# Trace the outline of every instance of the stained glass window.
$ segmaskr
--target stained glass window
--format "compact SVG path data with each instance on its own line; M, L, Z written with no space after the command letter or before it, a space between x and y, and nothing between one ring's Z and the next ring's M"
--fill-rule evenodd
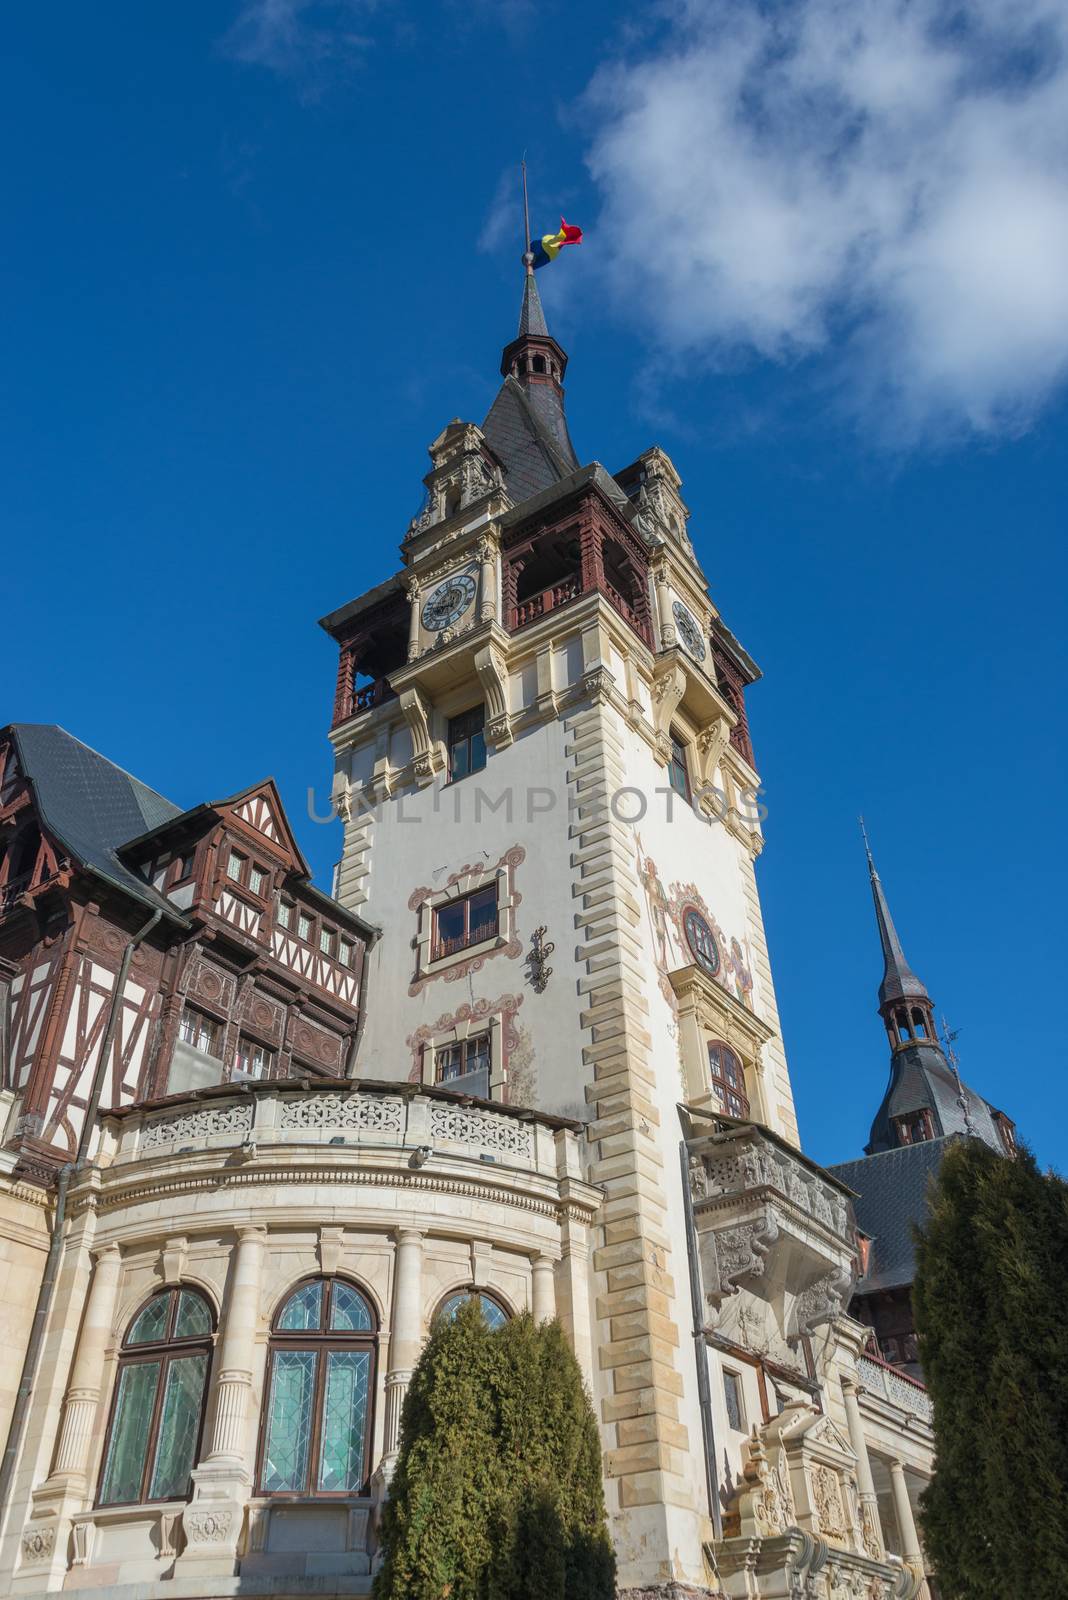
M485 1322L490 1329L501 1328L508 1320L507 1314L502 1307L494 1298L482 1291L475 1289L465 1289L448 1296L439 1309L438 1317L449 1319L454 1318L462 1305L469 1299L477 1299Z
M353 1286L338 1279L314 1279L294 1288L277 1314L272 1341L267 1411L259 1481L264 1493L299 1495L359 1494L367 1482L370 1409L378 1327L369 1301Z
M188 1498L197 1455L210 1358L213 1322L210 1307L199 1293L185 1289L167 1289L153 1296L134 1318L124 1339L105 1449L99 1496L100 1504L129 1504Z

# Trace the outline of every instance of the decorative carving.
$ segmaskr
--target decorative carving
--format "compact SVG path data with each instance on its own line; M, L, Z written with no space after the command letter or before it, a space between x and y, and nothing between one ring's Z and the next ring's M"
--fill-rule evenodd
M547 927L543 925L533 930L531 948L527 956L527 962L532 988L538 993L543 993L554 970L548 963L548 957L555 951L555 944L545 939Z
M811 1467L811 1483L814 1508L819 1531L836 1540L845 1539L849 1531L842 1501L840 1480L837 1473L828 1465L817 1463Z
M419 782L428 782L435 772L443 770L445 765L445 757L439 741L432 740L429 720L430 706L423 694L418 688L412 687L402 691L398 702L411 734L413 754L413 770Z
M506 661L497 648L488 643L474 654L473 662L484 692L486 709L485 730L487 736L494 745L504 746L512 742L512 736L508 703L508 678Z
M794 1316L795 1331L791 1343L810 1334L818 1327L834 1321L841 1313L852 1288L852 1274L839 1268L834 1268L802 1292L798 1299Z
M182 1513L183 1530L189 1544L220 1544L230 1540L235 1514L229 1509L210 1509L191 1506Z
M197 1142L219 1134L238 1134L247 1132L252 1127L253 1109L250 1103L205 1108L170 1118L164 1116L143 1127L140 1148L142 1152L174 1145Z
M400 1099L390 1096L352 1094L345 1096L329 1092L312 1093L287 1100L283 1108L280 1123L282 1128L312 1129L329 1127L380 1132L400 1132L403 1127L403 1104Z
M701 1234L701 1240L713 1257L712 1285L706 1291L706 1300L717 1310L723 1299L739 1292L742 1279L762 1277L768 1252L778 1236L778 1223L770 1209L759 1220Z
M21 1539L23 1565L33 1564L45 1562L50 1559L55 1548L57 1530L55 1522L29 1524L24 1528Z
M532 1137L530 1127L514 1118L477 1109L434 1103L430 1111L430 1130L433 1138L449 1142L470 1144L488 1150L527 1159L532 1157Z
M171 1286L179 1284L184 1276L188 1252L188 1240L184 1237L167 1238L160 1256L160 1271L164 1285Z
M331 1276L337 1272L344 1244L344 1230L340 1227L320 1227L318 1249L320 1269L324 1275Z

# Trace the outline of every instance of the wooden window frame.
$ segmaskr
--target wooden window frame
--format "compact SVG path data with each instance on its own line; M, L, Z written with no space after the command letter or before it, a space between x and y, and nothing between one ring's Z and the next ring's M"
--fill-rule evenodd
M670 753L667 763L668 784L671 790L688 803L692 803L692 789L689 770L688 743L676 728L671 728L668 735L670 744ZM681 787L677 780L681 772Z
M743 1381L741 1373L727 1366L721 1366L721 1375L725 1412L729 1430L733 1433L747 1433L748 1430ZM732 1384L740 1424L736 1427L731 1420L728 1396L728 1379Z
M483 1054L488 1079L493 1067L493 1042L491 1029L484 1028L463 1038L455 1039L434 1048L434 1081L437 1086L447 1087L448 1083L474 1069L468 1066L468 1056L473 1046L484 1044ZM442 1076L440 1058L446 1053L454 1050L459 1051L460 1071L451 1079L446 1079Z
M380 1322L374 1300L361 1283L339 1275L313 1274L292 1284L279 1302L272 1321L265 1372L258 1437L254 1495L282 1503L341 1502L369 1495L379 1364ZM358 1490L331 1491L310 1487L318 1473L328 1361L324 1358L333 1350L347 1351L369 1349L371 1357L363 1445L364 1477ZM284 1350L314 1349L317 1356L304 1490L271 1490L263 1484L276 1352ZM372 1330L348 1335L328 1328L333 1286L339 1282L358 1293L368 1306L373 1322ZM279 1329L278 1323L293 1296L307 1284L317 1282L323 1283L319 1331Z
M913 1112L895 1116L892 1120L898 1133L901 1146L918 1144L931 1141L934 1137L933 1119L929 1108L922 1107ZM922 1124L923 1132L920 1138L913 1137L910 1125L918 1121Z
M270 1046L262 1043L248 1033L239 1032L234 1051L233 1059L228 1075L229 1081L234 1081L233 1074L241 1071L244 1077L253 1081L265 1082L275 1076L274 1068L277 1061L277 1051ZM267 1059L267 1069L261 1077L248 1073L238 1065L238 1058L243 1045L250 1050L262 1051Z
M173 1495L150 1498L147 1494L155 1466L169 1367L173 1361L194 1354L206 1354L205 1376L200 1399L197 1431L193 1454L193 1468L199 1463L212 1378L214 1347L217 1330L215 1312L206 1295L186 1282L149 1295L141 1302L128 1320L116 1367L97 1480L95 1508L108 1510L131 1506L164 1504L174 1500ZM141 1498L129 1501L101 1500L120 1394L122 1374L127 1367L156 1361L160 1365L141 1478ZM171 1296L164 1337L150 1344L128 1345L129 1336L139 1317L151 1302L164 1294ZM182 1292L192 1295L202 1302L209 1312L210 1329L207 1334L176 1340L173 1333ZM192 1497L191 1482L184 1499Z
M480 703L448 719L446 728L447 784L462 781L478 772L485 770L488 760L488 754L485 736L485 703ZM468 761L467 770L457 777L453 770L453 749L459 747L462 742L467 747ZM482 761L477 767L471 764L471 741L480 733L482 737ZM482 719L479 727L472 727L470 732L464 733L454 739L453 731L455 727L480 714Z
M497 938L500 931L500 900L499 881L495 879L489 883L443 902L432 909L431 947L430 956L431 962L441 962ZM495 912L492 931L480 931L477 938L471 937L470 904L476 897L488 895L492 892L494 896ZM464 906L464 934L461 940L448 949L443 949L439 930L439 920L441 913L455 910L459 906Z
M749 1119L751 1109L747 1086L744 1062L736 1049L721 1038L711 1037L706 1040L706 1051L710 1082L722 1089L724 1114L742 1120ZM712 1053L715 1048L726 1053L734 1060L741 1089L731 1084L724 1073L714 1071ZM730 1105L731 1095L738 1099L741 1109L736 1111Z
M187 1001L184 1005L179 1021L178 1036L179 1040L206 1055L213 1056L221 1043L226 1024L200 1007ZM207 1023L212 1029L211 1047L207 1048L186 1038L183 1031L186 1018L191 1015L196 1017L203 1023Z

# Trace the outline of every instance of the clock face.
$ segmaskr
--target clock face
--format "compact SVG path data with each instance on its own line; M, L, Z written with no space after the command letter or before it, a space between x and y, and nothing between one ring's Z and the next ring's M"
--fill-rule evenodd
M423 605L421 616L423 626L429 631L438 632L456 622L471 604L476 592L476 583L471 573L463 572L450 577L433 590Z
M706 653L705 641L695 618L686 606L679 599L673 602L673 614L678 634L688 651L699 661L704 660Z
M683 927L687 943L697 964L710 976L718 975L721 963L718 944L714 934L706 919L696 907L688 906L683 914Z

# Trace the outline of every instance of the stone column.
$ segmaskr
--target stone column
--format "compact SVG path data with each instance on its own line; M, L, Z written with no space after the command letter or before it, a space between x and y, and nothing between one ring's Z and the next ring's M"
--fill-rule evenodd
M659 637L656 644L659 649L666 649L676 643L676 631L671 610L667 566L662 560L653 570L656 598L656 605Z
M542 1254L534 1259L532 1266L532 1312L535 1322L539 1324L553 1320L556 1315L555 1290L555 1265L552 1259Z
M175 1572L231 1572L252 1484L254 1465L247 1447L248 1421L255 1363L266 1228L249 1226L239 1228L233 1256L231 1290L218 1345L215 1411L208 1452L193 1472L194 1495L182 1518L186 1546L176 1565Z
M87 1471L92 1432L101 1396L105 1352L110 1339L114 1320L122 1256L117 1245L110 1244L96 1254L94 1272L65 1402L53 1478L84 1478Z
M495 582L495 547L490 539L482 539L477 547L480 563L480 604L479 615L481 621L491 620L495 617L496 609Z
M412 579L405 586L405 592L408 596L410 607L407 659L410 663L417 658L419 643L419 604L420 586Z
M413 1229L400 1229L397 1235L393 1300L389 1349L389 1366L386 1378L386 1412L383 1467L387 1480L399 1449L401 1410L422 1344L422 1295L423 1233Z
M875 1560L883 1561L885 1547L878 1510L878 1505L859 1405L859 1388L855 1377L843 1375L842 1385L850 1444L857 1459L857 1486L864 1544L867 1553Z
M924 1578L924 1560L907 1485L904 1466L901 1460L895 1458L888 1461L895 1510L903 1547L901 1554L904 1562L921 1580L921 1587L918 1593L918 1600L925 1600L930 1594Z

